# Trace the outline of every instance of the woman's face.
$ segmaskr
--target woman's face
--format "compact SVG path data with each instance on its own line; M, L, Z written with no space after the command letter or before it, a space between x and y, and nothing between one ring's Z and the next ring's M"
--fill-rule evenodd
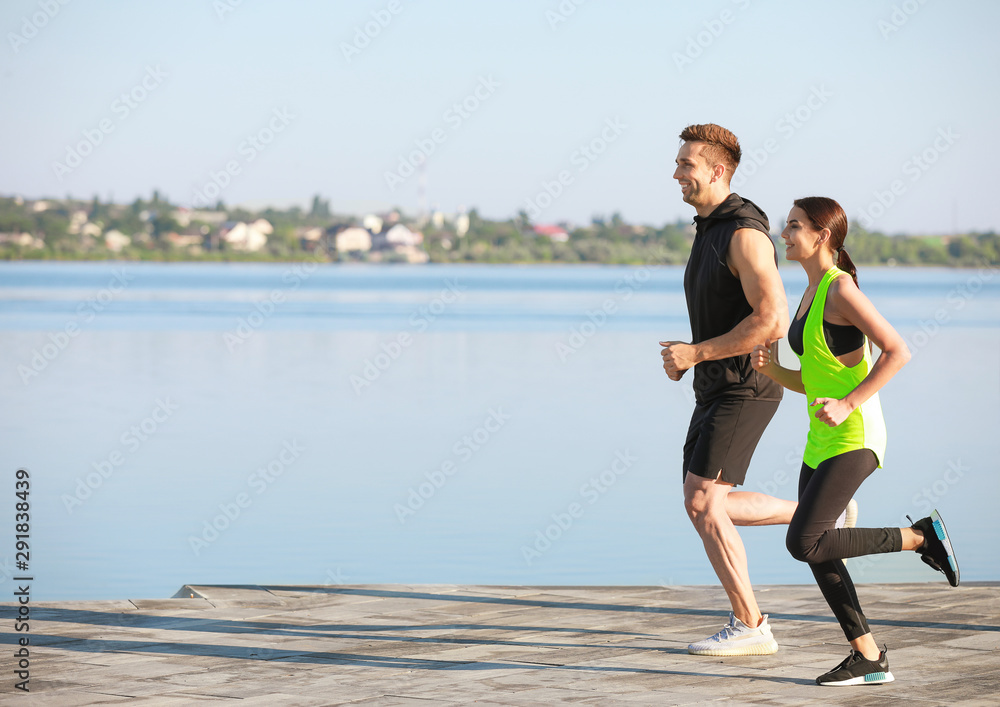
M791 209L787 218L787 224L781 235L786 247L786 259L790 261L800 261L805 260L817 253L823 246L825 239L822 230L816 230L804 211L796 206Z

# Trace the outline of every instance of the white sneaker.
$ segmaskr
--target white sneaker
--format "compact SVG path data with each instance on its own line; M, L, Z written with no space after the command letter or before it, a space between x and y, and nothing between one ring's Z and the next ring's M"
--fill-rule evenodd
M688 646L688 652L695 655L714 656L770 655L778 652L778 645L774 639L765 614L758 628L749 627L739 620L731 612L728 624L719 632L709 638Z
M849 502L846 509L841 514L838 518L835 524L835 528L851 528L856 527L858 512L858 503L852 498Z

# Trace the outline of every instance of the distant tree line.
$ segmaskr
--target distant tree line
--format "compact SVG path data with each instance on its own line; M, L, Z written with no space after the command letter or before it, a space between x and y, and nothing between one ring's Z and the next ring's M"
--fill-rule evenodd
M219 203L212 209L218 217L210 224L193 220L183 228L178 221L179 209L155 191L149 199L138 198L129 204L104 203L99 200L48 200L45 205L13 198L0 198L0 259L53 259L248 260L296 260L307 256L338 260L344 257L336 252L308 250L301 234L308 229L334 230L359 220L349 216L335 214L328 199L315 196L310 208L266 209L254 213ZM658 227L626 223L618 212L607 218L593 218L590 224L549 226L542 233L523 211L509 220L487 220L474 209L467 214L467 229L459 229L453 220L401 217L405 224L424 235L423 247L433 263L514 263L683 264L687 260L694 234L691 222L681 220ZM845 244L857 264L969 266L1000 263L1000 236L993 232L943 236L884 235L852 224ZM223 217L227 222L266 219L274 227L265 250L255 253L227 252L222 246L195 251L174 248L167 234L203 232L209 244ZM118 231L132 238L132 245L118 254L106 249L101 238L80 233L81 212L94 232ZM28 245L22 234L36 238Z

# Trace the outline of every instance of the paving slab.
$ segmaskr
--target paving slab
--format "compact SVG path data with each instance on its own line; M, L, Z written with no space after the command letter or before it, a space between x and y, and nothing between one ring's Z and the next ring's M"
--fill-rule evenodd
M31 606L30 693L15 690L13 653L19 636L11 630L0 636L0 704L47 705L103 705L107 704L374 705L720 704L759 705L996 705L1000 698L1000 583L969 583L953 590L942 583L858 585L858 592L877 641L888 644L894 684L833 690L816 686L813 679L845 658L849 649L816 586L770 585L756 590L782 650L772 657L710 658L687 655L686 644L715 632L729 617L725 596L720 587L548 587L433 585L336 585L332 586L184 585L174 597L118 601L44 602ZM17 604L0 602L0 619L12 626Z

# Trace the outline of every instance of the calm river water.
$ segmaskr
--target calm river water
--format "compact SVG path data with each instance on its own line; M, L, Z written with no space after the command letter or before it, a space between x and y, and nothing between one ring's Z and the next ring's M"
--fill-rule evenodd
M692 404L690 379L672 384L661 370L658 340L689 337L680 268L463 266L394 267L282 265L63 263L0 263L0 468L6 481L7 534L0 538L0 591L14 586L14 470L23 467L31 473L31 571L35 600L168 597L186 583L261 583L715 584L715 578L681 505L680 452ZM996 501L1000 494L1000 279L993 270L861 268L861 287L911 344L914 359L881 394L890 437L885 465L859 492L862 525L893 525L939 507L955 540L964 580L999 580ZM793 498L807 423L802 399L790 392L757 450L746 488ZM754 583L812 583L808 568L787 556L781 527L744 530ZM852 562L857 581L944 581L909 554ZM806 283L797 265L781 269L793 306Z

